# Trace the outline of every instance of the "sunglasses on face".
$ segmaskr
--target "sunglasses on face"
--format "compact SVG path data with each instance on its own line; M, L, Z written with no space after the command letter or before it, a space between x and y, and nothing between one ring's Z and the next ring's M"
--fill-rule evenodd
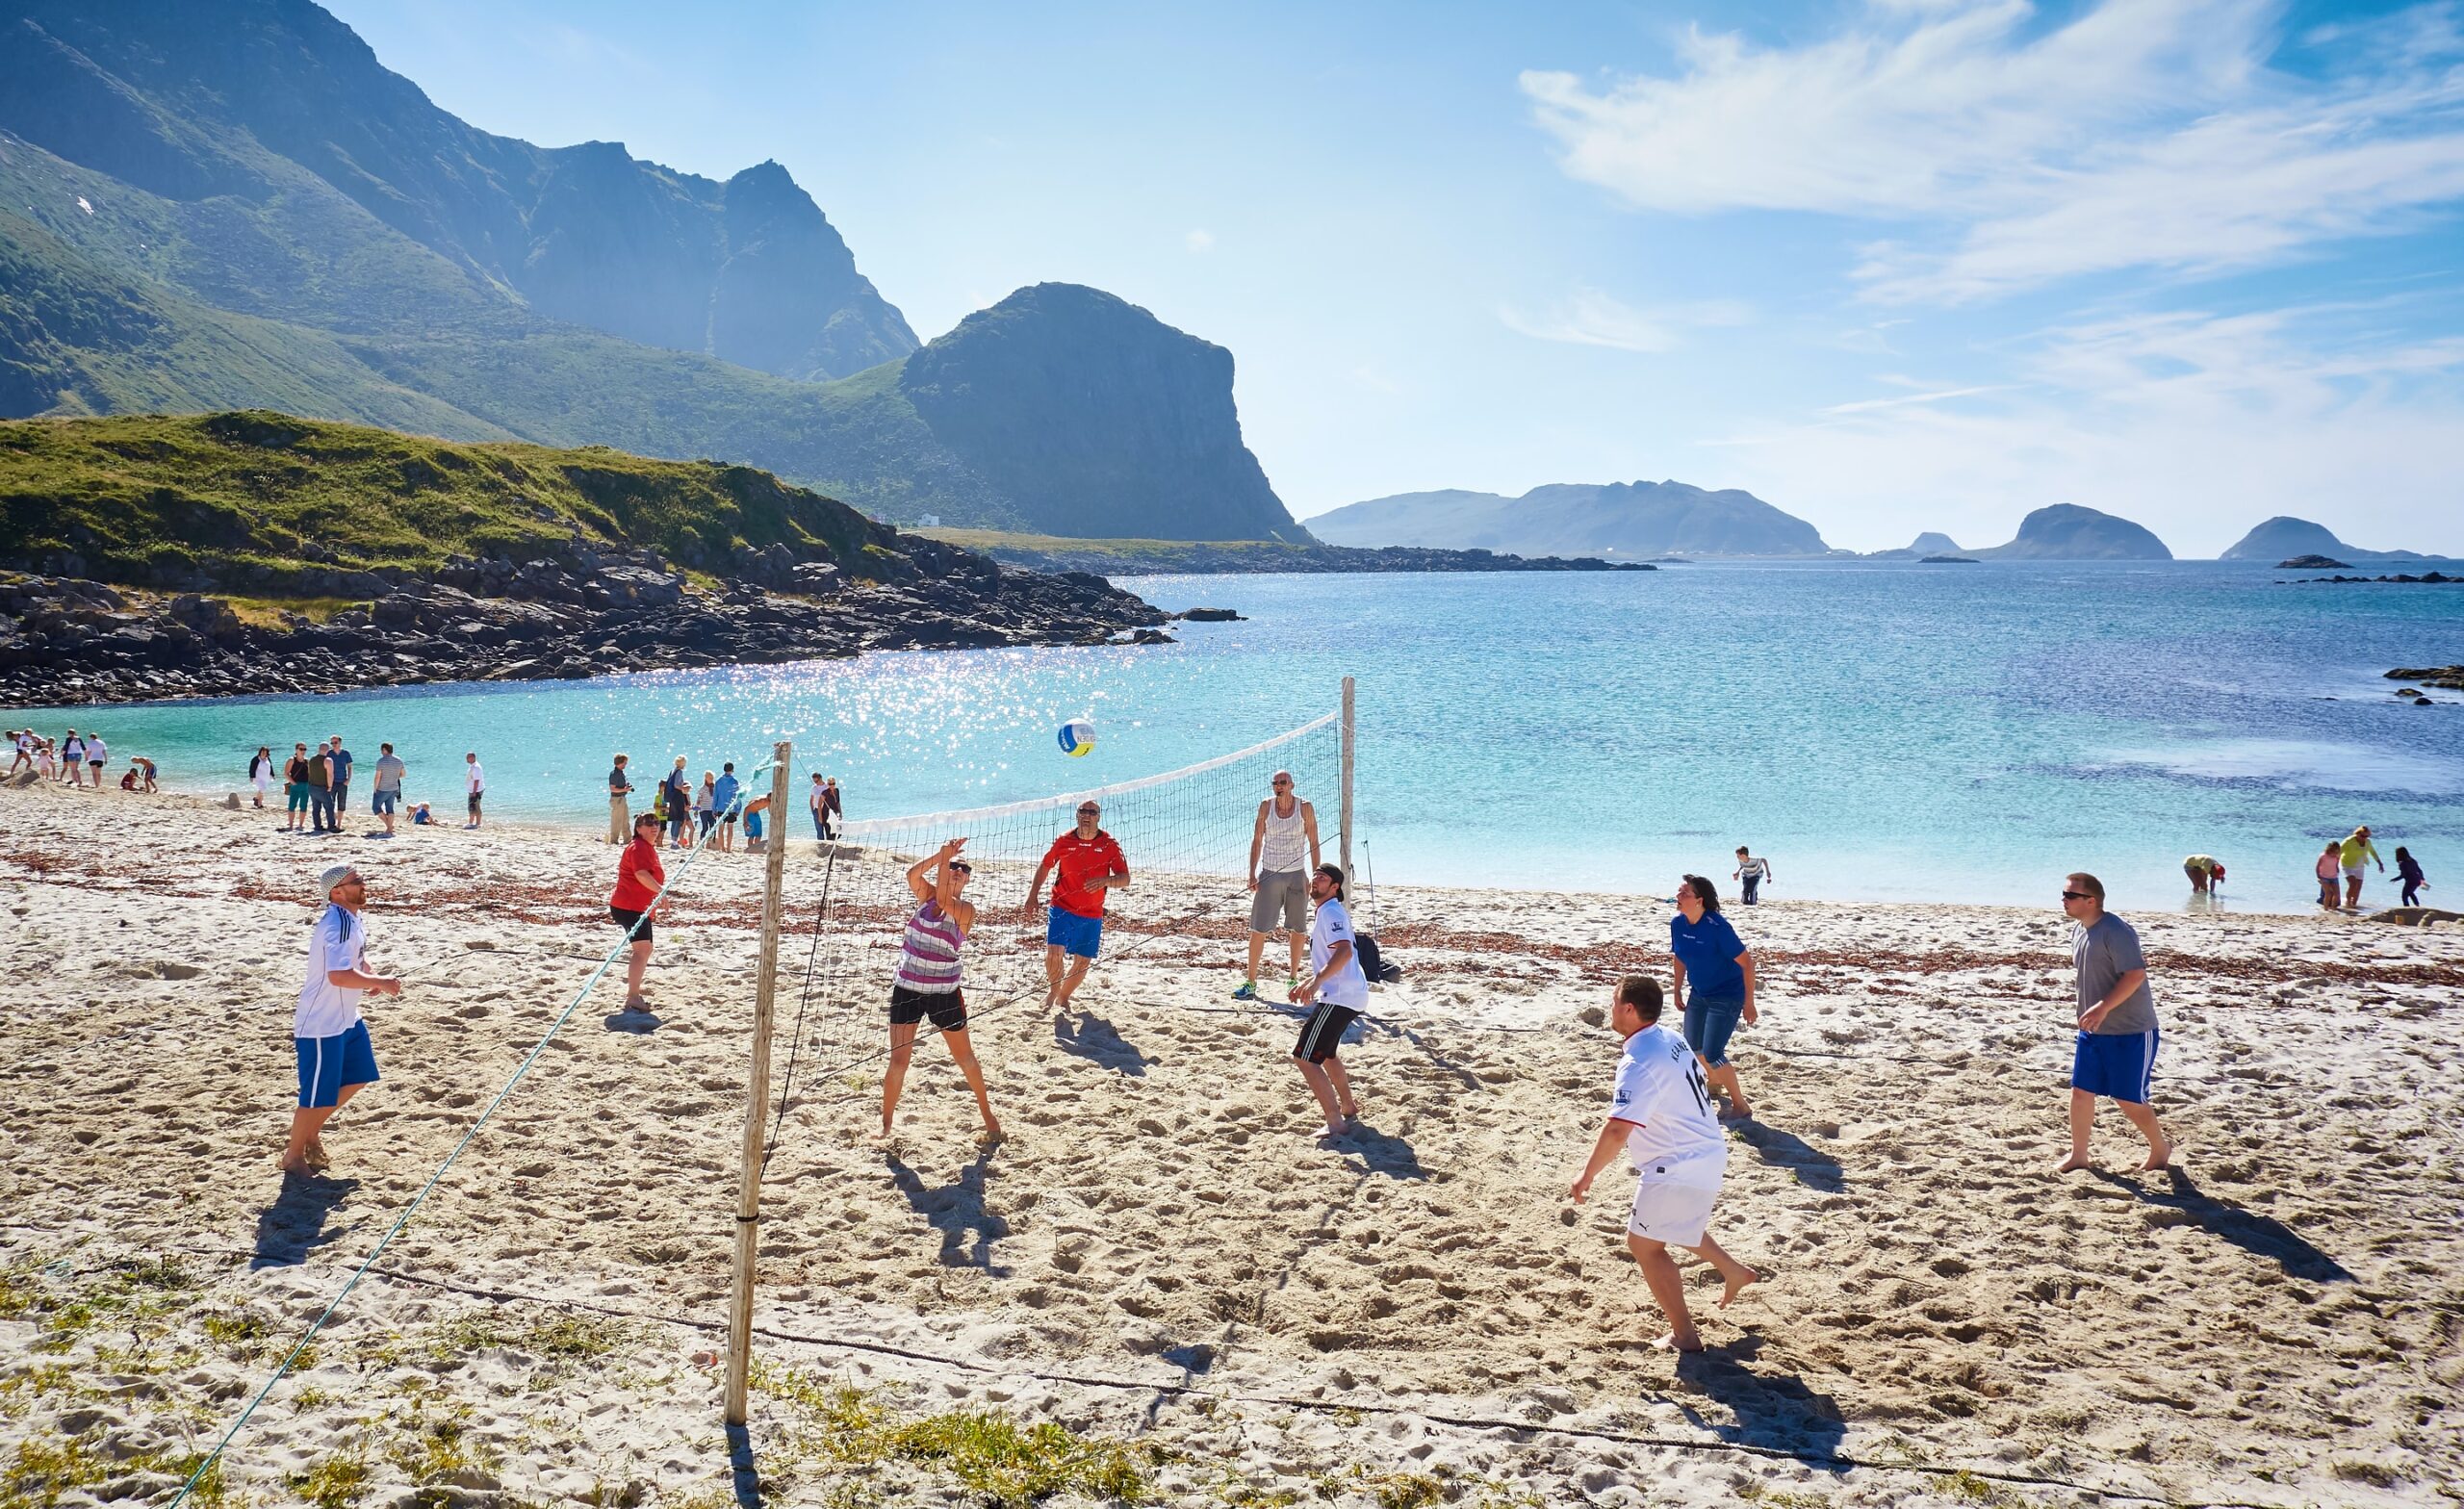
M1100 808L1089 806L1078 809L1078 816L1100 816Z
M2064 901L2090 899L2092 893L2070 890L2065 890L2061 894Z
M963 862L954 861L950 867L953 872L962 875L971 876L971 866Z

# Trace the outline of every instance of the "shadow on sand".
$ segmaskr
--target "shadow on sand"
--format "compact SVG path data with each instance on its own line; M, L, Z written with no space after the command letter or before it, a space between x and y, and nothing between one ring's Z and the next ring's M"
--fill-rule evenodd
M1731 1122L1731 1128L1739 1139L1754 1147L1763 1163L1790 1170L1802 1185L1825 1192L1839 1192L1845 1186L1844 1170L1839 1162L1792 1134L1758 1121Z
M1724 1406L1733 1417L1732 1423L1710 1420L1680 1402L1690 1422L1725 1441L1789 1453L1814 1467L1843 1471L1849 1464L1836 1456L1846 1432L1845 1419L1835 1401L1789 1373L1757 1371L1747 1364L1763 1346L1760 1338L1749 1334L1733 1342L1677 1358L1677 1375L1684 1385Z
M251 1270L300 1265L314 1249L339 1239L348 1228L325 1229L326 1217L345 1203L359 1182L354 1179L286 1173L278 1196L260 1212L254 1255L250 1263Z
M1010 1269L993 1262L992 1244L1010 1234L1007 1219L984 1208L985 1180L993 1150L988 1149L978 1154L952 1184L929 1189L914 1169L893 1154L886 1159L895 1186L912 1208L941 1236L941 1247L937 1261L947 1267L975 1267L993 1277L1009 1277Z
M1368 1172L1401 1181L1423 1181L1428 1176L1411 1143L1400 1136L1381 1132L1365 1122L1354 1124L1332 1147L1339 1153L1359 1158L1366 1164Z
M1090 1012L1080 1012L1074 1024L1067 1013L1055 1016L1055 1044L1067 1053L1130 1077L1143 1077L1149 1061L1141 1049L1124 1039L1110 1022Z
M2258 1257L2276 1261L2287 1275L2311 1282L2349 1282L2354 1276L2336 1260L2280 1221L2206 1194L2178 1167L2162 1170L2157 1177L2170 1184L2169 1189L2101 1169L2092 1170L2096 1178L2133 1193L2146 1204L2181 1213L2185 1220Z
M632 1035L648 1035L654 1033L663 1024L663 1019L647 1009L638 1010L628 1008L609 1014L603 1018L603 1025L608 1031Z

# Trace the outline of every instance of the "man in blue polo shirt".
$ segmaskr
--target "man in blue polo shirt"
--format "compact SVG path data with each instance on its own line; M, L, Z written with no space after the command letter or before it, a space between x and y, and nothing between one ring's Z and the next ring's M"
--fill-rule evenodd
M2110 1098L2147 1139L2150 1151L2142 1170L2152 1171L2169 1165L2173 1149L2148 1102L2159 1035L2145 963L2137 934L2125 921L2104 910L2105 889L2095 876L2077 871L2065 878L2062 907L2074 925L2071 939L2076 976L2076 1036L2069 1109L2070 1151L2056 1171L2065 1174L2090 1165L2089 1145L2099 1096Z
M713 784L712 806L718 819L717 847L724 852L733 852L736 816L735 804L740 784L733 772L732 762L727 762Z

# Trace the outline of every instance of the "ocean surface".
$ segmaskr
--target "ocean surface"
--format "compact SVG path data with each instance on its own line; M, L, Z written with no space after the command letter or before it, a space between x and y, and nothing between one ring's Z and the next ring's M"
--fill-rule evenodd
M388 738L411 766L409 791L459 823L462 754L481 754L492 818L602 828L608 754L627 749L643 790L680 753L695 770L760 760L776 737L797 740L797 760L839 777L852 819L983 806L1165 772L1254 743L1335 706L1341 676L1358 678L1358 825L1379 881L1667 893L1689 869L1726 882L1741 842L1773 863L1772 897L2054 904L2065 870L2098 873L2119 909L2182 908L2186 853L2224 859L2228 908L2298 908L2314 895L2310 867L2324 838L2369 822L2385 856L2409 844L2449 905L2464 898L2464 693L2421 709L2395 700L2386 668L2464 661L2464 587L2277 584L2281 573L2251 564L1735 563L1682 564L1649 574L1142 577L1123 583L1165 607L1233 606L1247 622L1180 626L1178 647L936 652L567 682L409 687L338 695L40 710L38 727L99 729L111 742L114 779L130 754L154 757L171 790L241 790L250 754L339 731L365 766ZM1068 760L1054 746L1057 723L1085 712L1099 725L1095 754ZM1305 767L1330 831L1335 791ZM2396 898L2374 869L2365 902Z

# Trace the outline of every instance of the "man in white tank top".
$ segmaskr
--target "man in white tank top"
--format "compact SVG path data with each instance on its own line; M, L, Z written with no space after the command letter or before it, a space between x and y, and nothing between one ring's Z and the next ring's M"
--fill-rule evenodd
M1258 804L1246 882L1253 896L1250 911L1246 979L1233 998L1254 1000L1264 945L1279 920L1290 945L1290 973L1287 984L1287 998L1300 982L1308 929L1308 877L1321 862L1320 844L1313 806L1296 798L1292 773L1278 769L1271 778L1271 797Z

